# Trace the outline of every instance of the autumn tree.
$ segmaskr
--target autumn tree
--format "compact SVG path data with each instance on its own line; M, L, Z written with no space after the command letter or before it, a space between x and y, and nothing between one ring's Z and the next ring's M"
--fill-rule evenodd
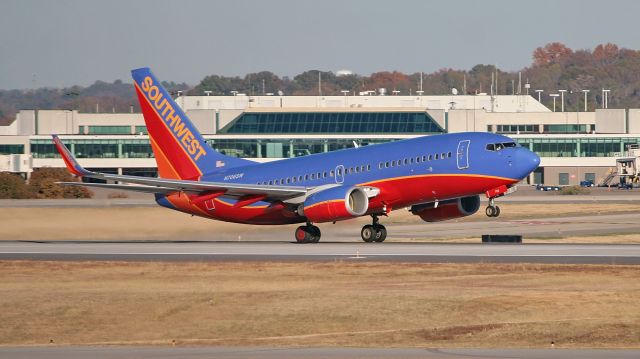
M76 181L65 168L45 168L47 167L34 170L29 181L28 188L35 198L90 198L94 195L87 188L76 186L65 186L55 183L58 182L74 182Z
M554 42L548 44L543 47L538 47L533 53L534 66L542 66L560 62L564 59L573 54L572 50L563 44L558 42Z
M0 198L5 199L20 199L31 198L32 196L25 183L24 179L18 175L6 172L0 172Z

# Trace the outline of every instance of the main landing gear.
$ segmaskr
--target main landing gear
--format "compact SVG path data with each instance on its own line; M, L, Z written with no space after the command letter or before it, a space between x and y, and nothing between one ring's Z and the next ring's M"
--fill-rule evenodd
M364 241L368 243L373 242L382 242L386 239L387 233L386 228L382 225L378 223L378 215L372 215L373 224L369 225L364 225L361 231L361 236Z
M496 205L495 204L495 198L489 198L489 203L485 210L485 214L489 217L498 217L500 214L500 207Z
M318 243L321 237L321 232L319 228L315 226L308 222L305 226L301 226L296 229L295 234L295 238L298 243Z

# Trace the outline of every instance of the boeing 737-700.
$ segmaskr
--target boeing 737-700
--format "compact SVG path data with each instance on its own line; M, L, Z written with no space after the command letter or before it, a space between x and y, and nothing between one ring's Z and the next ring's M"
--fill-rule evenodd
M109 181L105 183L69 182L64 184L137 191L154 194L158 205L190 214L223 221L259 225L304 224L295 230L295 241L302 243L318 242L322 233L314 223L334 222L370 215L373 222L362 227L361 236L365 242L383 242L387 235L386 228L379 223L379 217L398 209L407 208L424 221L431 222L468 216L477 212L480 206L480 195L486 195L489 200L485 213L491 217L499 216L500 210L494 199L503 195L538 167L540 160L536 154L503 135L477 132L457 133L427 136L262 163L221 154L208 145L192 123L147 67L131 71L158 169L158 178L109 174L89 171L80 166L71 153L55 134L53 140L69 171L76 176Z

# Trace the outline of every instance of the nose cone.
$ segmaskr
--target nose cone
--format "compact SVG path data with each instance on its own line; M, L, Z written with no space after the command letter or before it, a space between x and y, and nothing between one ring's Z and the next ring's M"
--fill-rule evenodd
M540 158L537 154L533 152L528 149L520 147L517 151L514 157L514 168L516 172L517 177L521 179L526 177L532 172L537 169L540 164Z

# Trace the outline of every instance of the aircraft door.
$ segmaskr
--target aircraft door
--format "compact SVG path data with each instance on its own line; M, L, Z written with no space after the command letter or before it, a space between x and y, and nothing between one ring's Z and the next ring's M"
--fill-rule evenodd
M470 140L464 140L459 142L457 150L457 165L458 169L465 169L469 168L469 163L468 154L470 142Z
M335 182L339 184L342 184L344 181L344 173L345 169L343 165L337 165L335 169Z

